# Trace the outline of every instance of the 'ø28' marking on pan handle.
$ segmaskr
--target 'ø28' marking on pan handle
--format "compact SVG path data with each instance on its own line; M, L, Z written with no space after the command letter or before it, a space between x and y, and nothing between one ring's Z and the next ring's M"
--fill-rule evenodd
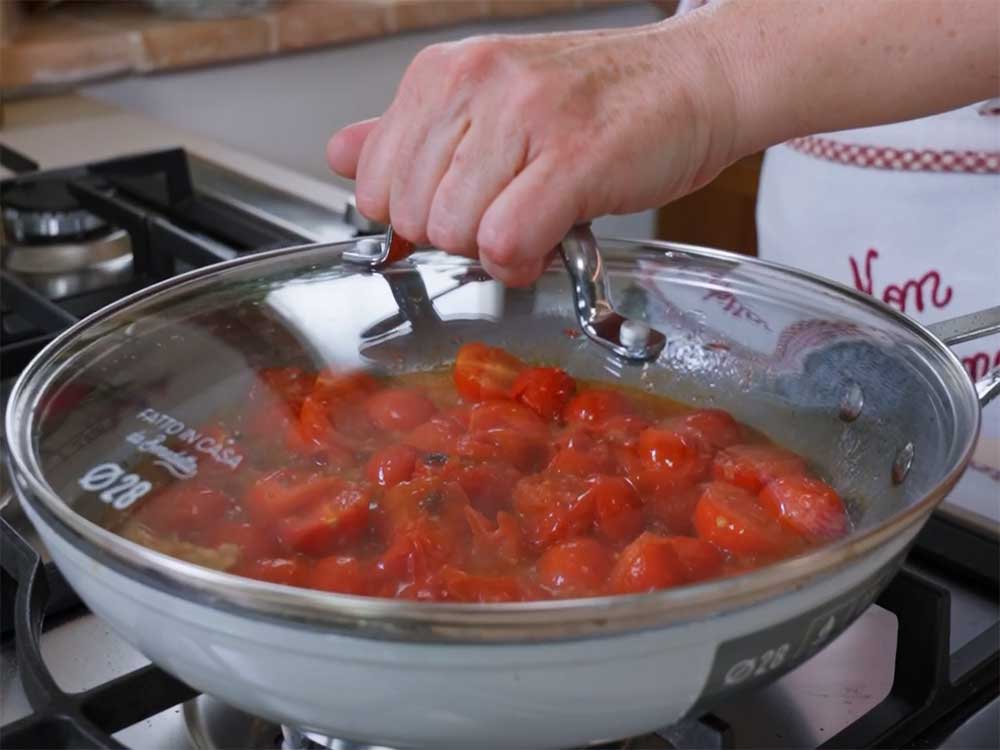
M99 498L117 510L125 510L152 489L151 483L134 474L129 474L117 464L111 463L104 463L91 468L78 482L82 489L93 492L99 492Z

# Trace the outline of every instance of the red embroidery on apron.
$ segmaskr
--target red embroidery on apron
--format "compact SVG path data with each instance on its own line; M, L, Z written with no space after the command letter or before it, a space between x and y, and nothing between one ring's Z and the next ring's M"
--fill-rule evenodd
M806 155L849 166L897 171L975 174L1000 174L1000 152L981 150L944 150L896 148L846 143L815 136L807 136L787 141L787 146Z
M875 292L872 263L879 258L879 251L870 247L866 252L863 272L855 256L848 256L855 288L860 291L878 297L884 302L893 306L905 314L912 305L916 312L925 312L925 301L936 308L943 309L949 304L953 296L953 290L951 286L942 287L941 272L931 269L918 278L905 281L902 285L892 284L886 285L880 294Z

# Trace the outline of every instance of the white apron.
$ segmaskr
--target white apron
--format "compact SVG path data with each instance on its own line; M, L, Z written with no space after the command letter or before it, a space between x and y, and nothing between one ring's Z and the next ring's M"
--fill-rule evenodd
M992 101L932 117L897 124L797 139L769 150L765 155L757 206L759 256L816 273L864 291L926 324L1000 304L1000 101ZM982 433L971 467L948 500L996 519L1000 510L1000 403L996 401L984 411ZM982 377L989 368L1000 366L1000 334L954 347L972 377Z

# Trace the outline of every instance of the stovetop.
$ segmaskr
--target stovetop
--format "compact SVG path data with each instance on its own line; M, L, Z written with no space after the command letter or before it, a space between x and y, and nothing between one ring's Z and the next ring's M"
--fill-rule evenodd
M826 649L775 683L718 707L712 714L614 745L629 748L998 747L1000 655L1000 534L996 525L955 508L935 514L923 531L906 564L875 605ZM0 745L4 747L260 748L346 746L332 741L323 744L263 720L250 717L184 685L152 665L83 606L52 564L11 495L2 499L3 567L0 654ZM41 283L38 278L3 269L3 337L0 353L5 401L9 380L52 337L84 315L130 291L189 268L272 247L353 237L376 230L355 214L349 199L333 208L317 207L175 149L110 161L64 172L76 201L107 224L102 230L75 216L73 240L90 241L94 231L124 230L128 237L129 269L87 288ZM49 223L29 224L43 233ZM4 164L18 161L5 151Z

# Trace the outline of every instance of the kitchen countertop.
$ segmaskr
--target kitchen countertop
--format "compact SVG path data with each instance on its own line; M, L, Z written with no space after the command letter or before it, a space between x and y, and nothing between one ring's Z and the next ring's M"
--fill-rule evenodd
M0 90L24 93L113 76L139 74L236 61L364 40L408 31L475 21L571 12L638 0L280 0L256 15L223 19L185 20L158 14L141 3L118 0L78 0L28 12L10 0L0 0L4 5L4 30L0 43Z

